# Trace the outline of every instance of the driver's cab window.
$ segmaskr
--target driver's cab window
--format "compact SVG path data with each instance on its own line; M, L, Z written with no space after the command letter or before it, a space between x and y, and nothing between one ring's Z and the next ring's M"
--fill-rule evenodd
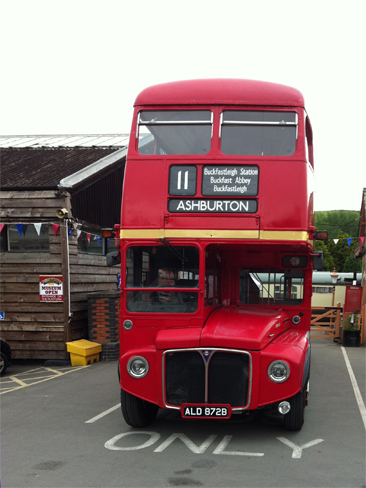
M240 295L240 303L245 304L251 304L270 305L274 304L293 305L301 304L303 299L304 275L302 270L259 269L242 269L240 272L240 287L239 291Z

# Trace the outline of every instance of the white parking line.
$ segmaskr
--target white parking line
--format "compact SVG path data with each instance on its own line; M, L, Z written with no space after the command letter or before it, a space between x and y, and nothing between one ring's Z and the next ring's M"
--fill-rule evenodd
M366 409L354 374L346 351L344 347L342 346L341 348L347 368L351 381L354 392L356 399L360 412L364 425L366 431Z
M121 407L121 405L120 403L116 405L89 420L88 420L84 423L93 423L103 417L107 415L113 411Z

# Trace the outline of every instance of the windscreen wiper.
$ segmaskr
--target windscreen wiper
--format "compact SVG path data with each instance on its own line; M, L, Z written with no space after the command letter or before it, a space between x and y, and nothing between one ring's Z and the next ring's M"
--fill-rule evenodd
M172 246L167 239L160 239L160 241L167 247L178 257L182 260L182 263L190 261L185 257L185 256L178 251L176 247Z

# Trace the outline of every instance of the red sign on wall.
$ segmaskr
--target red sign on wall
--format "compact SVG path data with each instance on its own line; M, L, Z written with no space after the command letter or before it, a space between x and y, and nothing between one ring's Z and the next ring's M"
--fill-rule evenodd
M361 310L362 288L363 287L357 286L348 286L347 285L346 290L344 309L344 313L351 313L355 311L357 309Z
M62 276L56 275L58 276L49 275L47 276L40 276L39 281L39 286L40 302L63 302L63 281Z

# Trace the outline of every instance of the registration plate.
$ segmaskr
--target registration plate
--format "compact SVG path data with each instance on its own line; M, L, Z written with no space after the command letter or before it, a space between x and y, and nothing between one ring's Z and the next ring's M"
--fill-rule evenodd
M231 416L231 406L229 405L198 404L183 404L181 408L181 414L183 418L214 418L229 419Z

